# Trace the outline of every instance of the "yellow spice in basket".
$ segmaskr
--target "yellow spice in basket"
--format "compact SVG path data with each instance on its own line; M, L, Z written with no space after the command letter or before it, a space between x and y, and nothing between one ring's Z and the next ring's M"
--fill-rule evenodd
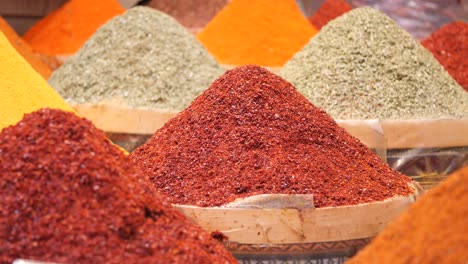
M1 109L0 114L0 130L7 126L14 124L21 120L24 114L32 112L45 107L62 109L68 111L74 111L48 84L11 45L3 33L0 32L0 105Z

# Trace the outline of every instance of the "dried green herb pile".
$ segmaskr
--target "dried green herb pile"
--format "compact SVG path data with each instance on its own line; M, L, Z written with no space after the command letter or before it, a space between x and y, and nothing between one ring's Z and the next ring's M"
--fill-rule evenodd
M316 105L324 109L336 119L367 119L371 118L392 119L409 119L451 117L468 117L468 95L443 68L432 55L409 34L383 13L368 7L353 10L328 23L310 42L285 65L281 72L282 76L294 84L297 89Z
M113 18L99 29L86 43L77 54L73 56L61 67L54 72L49 81L52 86L65 98L72 103L94 103L104 101L117 101L135 107L140 107L173 110L182 110L217 78L224 71L192 35L172 17L153 9L145 7L135 7L120 16Z

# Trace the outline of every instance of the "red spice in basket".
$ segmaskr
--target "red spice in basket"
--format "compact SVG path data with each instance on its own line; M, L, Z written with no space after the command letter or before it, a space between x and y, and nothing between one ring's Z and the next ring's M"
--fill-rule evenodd
M419 198L406 212L393 222L365 248L347 263L351 264L366 263L468 263L468 166L464 168L448 176L446 180Z
M426 40L422 41L422 45L432 52L434 56L444 67L457 82L468 92L468 23L461 21L457 21L444 26L430 36Z
M330 21L334 19L351 10L352 10L352 6L344 0L326 0L320 7L309 19L312 24L319 30L324 26Z
M219 206L233 201L237 198L266 193L305 194L314 193L315 207L340 206L383 200L396 195L406 195L413 191L408 186L409 178L393 170L365 146L339 126L328 114L313 105L285 80L257 66L246 66L229 71L217 80L185 110L172 119L153 135L151 139L130 155L148 176L158 190L167 194L173 203L203 206Z
M165 198L156 192L129 159L105 138L104 134L87 121L70 113L57 110L44 109L26 116L17 125L6 128L0 133L0 263L10 263L17 258L66 263L236 263L233 257L216 241L171 206Z

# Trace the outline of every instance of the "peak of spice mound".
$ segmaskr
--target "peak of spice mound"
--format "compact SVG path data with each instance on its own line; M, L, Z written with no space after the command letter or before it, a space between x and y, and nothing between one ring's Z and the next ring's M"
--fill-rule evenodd
M325 110L336 119L412 119L468 116L468 95L423 46L408 33L401 28L391 19L381 12L368 7L364 7L352 10L330 22L299 52L283 67L280 74L289 81L312 102Z
M409 178L393 170L383 162L370 150L340 127L328 114L313 105L285 80L257 66L245 66L229 71L218 79L186 109L168 122L145 144L136 149L130 156L148 176L158 190L168 195L172 203L202 206L219 206L240 198L261 194L313 194L316 207L340 206L379 201L398 195L408 195L413 191L408 186Z
M32 112L44 107L59 108L65 110L72 111L71 107L47 83L18 52L10 43L3 33L0 31L0 125L0 130L5 127L16 123L22 119L24 114Z
M468 34L468 23L461 21L457 21L444 26L430 36L426 40L422 41L422 45L432 52L434 56L460 85L467 91L468 91Z
M468 263L468 242L467 238L468 232L468 167L464 167L447 177L447 179L436 187L430 190L418 200L402 215L391 224L365 248L347 263L353 264L358 263Z
M49 83L64 97L71 103L96 103L104 101L119 101L132 107L139 107L170 110L182 110L214 80L224 71L190 33L173 18L159 11L146 7L135 7L105 24L90 38L79 52L70 58L50 76Z
M78 51L85 42L97 29L101 25L111 18L124 12L125 10L117 0L70 0L63 6L51 13L31 27L24 35L23 38L35 51L48 55L68 55L73 54Z
M281 66L285 63L298 51L302 48L317 31L302 14L294 0L276 0L273 5L270 0L232 0L225 8L221 10L205 28L196 36L202 43L215 57L221 64L234 65L256 64L264 66Z
M0 16L0 32L2 32L12 45L31 66L44 78L48 78L51 74L51 70L46 63L42 61L40 57L34 53L29 45L24 42L17 34L13 28Z
M144 4L145 5L156 9L166 13L177 19L179 23L189 28L203 28L230 0L151 0L142 2L149 2Z
M319 30L324 26L330 21L351 10L353 7L344 0L325 0L319 8L309 19L312 24Z
M78 117L72 113L48 109L42 109L24 117L17 125L6 128L0 133L0 192L2 196L0 206L0 263L10 263L17 258L66 263L235 263L233 257L216 241L171 206L165 198L156 192L128 158L106 139L105 135L86 120Z

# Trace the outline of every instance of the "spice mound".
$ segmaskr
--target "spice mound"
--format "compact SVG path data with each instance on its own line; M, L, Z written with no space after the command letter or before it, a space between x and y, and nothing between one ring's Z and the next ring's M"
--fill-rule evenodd
M324 26L330 21L351 10L353 7L344 0L325 0L322 4L318 10L309 18L310 22L319 30Z
M67 60L65 64L54 72L48 82L65 98L71 103L98 103L104 101L114 101L134 107L170 110L182 110L212 82L224 71L188 31L170 16L156 10L146 7L135 7L105 24L90 38L79 52Z
M468 242L467 238L468 230L467 216L468 212L468 166L452 174L444 181L421 197L402 215L391 224L365 248L347 263L353 264L358 263L466 263L468 259Z
M111 18L124 12L126 10L115 0L70 0L63 6L53 12L32 26L25 34L22 38L36 51L48 55L69 55L78 51L85 42L96 30L100 26Z
M24 114L32 112L44 107L59 108L65 110L72 111L72 109L47 83L15 49L9 42L7 38L0 32L0 126L0 130L5 127L16 123L22 119Z
M177 21L186 27L191 28L199 28L204 27L230 0L151 0L143 2L148 2L146 5L166 13L177 19Z
M468 95L421 44L383 13L368 7L363 7L350 11L330 22L299 52L285 65L280 74L289 81L312 102L325 110L336 119L372 119L376 118L397 120L404 119L423 119L468 117Z
M328 114L313 105L288 82L264 69L257 66L245 66L229 71L218 79L186 109L168 122L145 144L136 149L130 156L148 176L156 188L169 196L172 203L193 205L206 207L223 205L240 198L261 194L313 194L315 207L343 206L383 200L398 195L408 195L413 191L408 186L409 178L393 170L383 162L370 150L340 127Z
M421 43L422 45L432 52L434 56L460 85L468 92L468 59L467 61L468 53L468 23L462 21L458 21L445 25Z
M24 42L16 33L14 29L0 16L0 32L2 32L11 44L32 67L44 78L48 78L51 74L51 70L46 63L42 61L40 57L34 53L29 45Z
M104 134L93 126L90 122L71 113L58 110L43 109L27 115L17 125L6 128L0 133L0 192L2 196L0 207L0 263L10 263L17 258L66 263L235 263L233 257L216 241L171 206L167 199L156 192L128 158L105 138Z
M302 14L294 0L276 0L274 4L267 0L232 0L224 9L220 11L208 25L196 36L202 43L215 57L221 64L234 65L256 64L264 66L281 66L285 63L298 51L318 32Z

